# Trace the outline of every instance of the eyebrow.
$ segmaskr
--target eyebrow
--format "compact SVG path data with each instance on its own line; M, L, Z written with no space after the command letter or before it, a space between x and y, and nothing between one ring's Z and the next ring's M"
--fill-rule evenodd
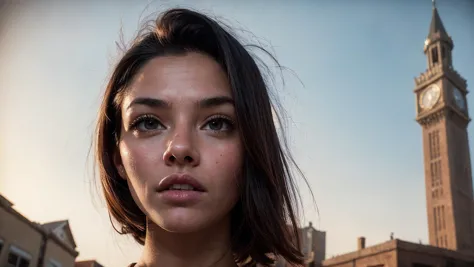
M171 108L171 103L161 99L150 98L146 97L140 97L135 99L128 105L127 109L130 109L134 105L141 105L148 106L154 108ZM209 108L218 106L228 104L234 105L234 102L232 98L227 96L215 96L217 97L206 98L198 101L198 105L202 108Z
M209 108L227 104L234 105L234 102L232 98L227 96L216 96L218 97L213 97L200 100L199 102L199 106L202 108Z
M162 108L169 107L172 105L168 102L160 99L149 98L145 97L138 97L140 98L136 98L128 105L127 109L130 109L132 106L137 105L142 105L151 107L156 108Z

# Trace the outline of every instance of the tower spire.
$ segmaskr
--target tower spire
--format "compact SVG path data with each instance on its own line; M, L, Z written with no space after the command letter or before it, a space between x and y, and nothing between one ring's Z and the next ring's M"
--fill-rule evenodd
M428 34L425 43L424 49L425 53L435 44L440 42L445 44L446 48L450 51L452 50L454 45L452 39L448 34L443 24L437 8L436 0L432 0L432 16ZM438 53L439 54L444 52L440 50Z
M443 24L437 9L435 0L432 0L432 18L427 38L431 41L435 41L433 40L440 38L438 39L450 40L449 36L446 31Z

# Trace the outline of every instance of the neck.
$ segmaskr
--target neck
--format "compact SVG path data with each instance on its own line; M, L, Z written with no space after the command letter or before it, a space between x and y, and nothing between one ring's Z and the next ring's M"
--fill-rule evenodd
M183 266L216 267L232 267L237 266L235 262L231 248L230 233L230 222L220 223L198 232L190 233L173 233L165 230L147 219L147 227L144 250L140 260L136 266L157 267L168 266L179 267Z

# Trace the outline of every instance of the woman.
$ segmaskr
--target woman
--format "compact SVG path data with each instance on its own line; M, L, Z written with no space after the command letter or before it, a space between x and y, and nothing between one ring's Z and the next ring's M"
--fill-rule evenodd
M272 108L267 87L254 59L234 37L216 22L199 13L184 9L172 9L161 15L152 29L142 32L116 66L108 84L100 110L96 139L97 161L101 182L110 213L122 226L121 234L131 234L138 243L144 245L142 256L133 266L206 266L269 265L274 261L271 255L282 255L289 263L302 264L303 257L299 250L295 207L296 193L288 165L287 153L280 144L272 115Z

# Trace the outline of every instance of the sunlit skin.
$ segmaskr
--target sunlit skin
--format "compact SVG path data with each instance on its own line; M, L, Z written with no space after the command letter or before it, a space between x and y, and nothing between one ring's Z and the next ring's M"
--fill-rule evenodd
M243 160L243 150L239 134L230 86L224 71L213 59L203 54L191 52L184 55L158 57L148 62L136 76L125 97L121 107L123 121L119 144L119 154L116 164L124 179L127 179L134 200L147 217L147 231L144 251L136 266L236 266L230 248L230 212L238 200L237 182L239 178ZM207 190L200 195L199 201L190 204L172 205L163 201L156 189L164 177L177 173L186 173L198 180Z

